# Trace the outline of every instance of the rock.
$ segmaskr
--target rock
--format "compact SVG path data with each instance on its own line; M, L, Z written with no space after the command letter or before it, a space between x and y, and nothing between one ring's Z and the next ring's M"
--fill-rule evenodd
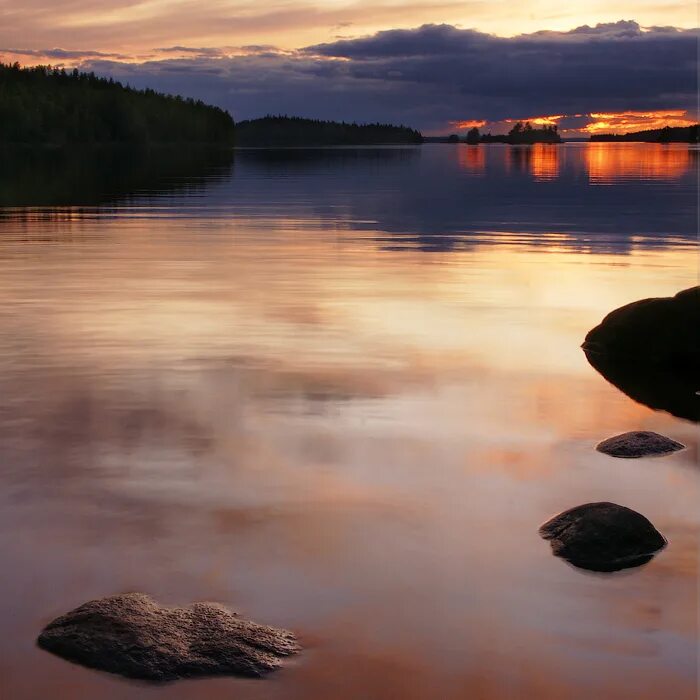
M41 633L37 641L40 647L66 659L88 667L136 679L156 681L168 681L184 678L224 675L259 677L280 667L282 658L298 652L300 648L295 636L290 632L244 620L222 606L212 603L197 603L185 608L161 607L145 594L130 593L88 602L51 622Z
M684 449L684 445L671 439L654 432L646 431L632 431L609 438L599 443L596 448L600 452L616 457L625 458L638 458L648 456L659 456L669 454Z
M666 540L644 516L626 507L607 502L585 504L563 512L542 525L539 531L543 538L550 541L554 554L568 561L575 566L593 571L608 572L639 566L651 560L655 554L666 545Z
M665 410L678 417L700 422L700 397L697 393L700 388L700 286L681 291L673 297L644 299L624 306L608 314L601 323L587 334L583 347L590 364L609 381L633 399L655 409Z
M673 297L649 298L628 304L609 313L600 324L587 334L584 345L587 349L610 353L633 355L643 355L649 360L662 364L683 365L688 364L697 365L700 355L700 285L681 291Z

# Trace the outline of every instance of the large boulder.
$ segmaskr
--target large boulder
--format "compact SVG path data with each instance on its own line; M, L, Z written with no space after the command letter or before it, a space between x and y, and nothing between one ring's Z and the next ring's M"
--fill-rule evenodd
M666 545L666 540L644 516L626 507L607 502L584 504L561 513L543 524L539 531L543 538L550 541L554 554L568 561L575 566L593 571L608 572L639 566L650 561L654 554Z
M66 659L93 668L136 679L156 681L170 681L183 678L223 675L259 677L280 667L283 658L299 651L298 641L291 632L258 624L242 619L222 606L211 603L198 603L182 608L161 607L145 594L131 593L88 602L51 622L41 633L37 641L40 647Z
M633 399L652 408L668 411L675 416L700 422L700 290L700 286L681 291L673 297L644 299L624 306L608 314L601 323L587 334L583 348L589 363L609 381Z
M627 458L639 458L647 456L660 456L668 454L684 449L684 445L672 439L650 431L633 431L611 437L599 443L596 448L599 451L614 457Z

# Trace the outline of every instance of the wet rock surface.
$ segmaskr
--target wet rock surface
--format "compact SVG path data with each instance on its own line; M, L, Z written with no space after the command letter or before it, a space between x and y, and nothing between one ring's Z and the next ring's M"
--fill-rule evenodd
M700 388L700 286L681 291L673 297L644 299L614 310L587 334L583 347L586 356L591 365L610 382L636 401L655 409L665 410L678 417L700 422L700 397L697 393Z
M575 566L593 571L610 572L639 566L651 560L655 554L666 545L666 541L647 518L633 510L623 506L607 502L583 504L559 514L542 525L539 531L543 538L550 541L554 554L568 561Z
M300 651L299 643L291 632L247 621L222 606L212 603L196 603L184 608L161 607L147 595L132 593L91 601L56 619L43 630L37 641L40 647L66 659L88 667L142 680L169 681L185 678L227 675L259 677L279 668L283 658Z
M600 452L619 458L639 458L649 456L659 456L669 454L686 448L683 444L657 433L648 431L632 431L608 438L597 445L596 449Z

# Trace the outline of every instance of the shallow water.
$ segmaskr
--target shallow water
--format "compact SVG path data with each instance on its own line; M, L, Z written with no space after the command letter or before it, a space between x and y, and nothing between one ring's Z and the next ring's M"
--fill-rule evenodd
M164 158L125 167L102 157L40 166L20 154L6 155L0 169L5 188L0 211L0 558L0 686L6 698L317 700L525 699L688 700L696 697L698 614L698 426L636 404L595 373L579 347L585 335L611 309L642 297L670 294L698 283L695 190L697 151L684 145L570 144L559 147L453 147L251 151L177 168ZM34 647L37 632L52 618L91 598L131 590L143 591L166 603L219 600L255 619L299 631L307 650L283 671L264 681L215 680L150 687L73 666ZM669 547L642 568L605 576L578 570L553 557L536 528L560 510L592 500L611 500L644 513L669 540ZM656 430L688 445L688 450L659 459L615 460L593 450L599 440L632 429Z

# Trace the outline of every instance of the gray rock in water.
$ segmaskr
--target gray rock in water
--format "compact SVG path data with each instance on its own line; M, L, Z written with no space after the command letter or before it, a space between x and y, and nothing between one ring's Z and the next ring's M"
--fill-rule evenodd
M298 652L300 648L295 636L290 632L244 620L222 606L211 603L197 603L185 608L160 607L147 595L131 593L88 602L51 622L42 632L37 641L40 647L66 659L89 667L141 680L168 681L184 678L223 675L259 677L280 667L282 658Z
M626 507L607 502L585 504L563 512L542 525L539 531L542 537L550 541L553 553L578 567L594 571L609 572L639 566L647 562L666 545L666 540L644 516Z
M686 448L683 444L654 432L646 431L632 431L609 438L598 444L596 450L614 457L627 458L638 458L648 456L657 456L669 454Z

